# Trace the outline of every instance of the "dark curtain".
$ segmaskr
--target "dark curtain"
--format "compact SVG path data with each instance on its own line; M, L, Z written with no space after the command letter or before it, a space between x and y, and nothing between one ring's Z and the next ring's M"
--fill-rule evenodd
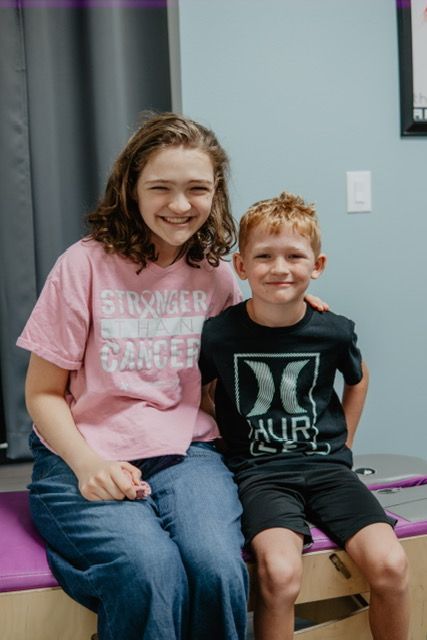
M171 109L171 101L166 2L132 3L118 1L109 6L96 6L92 3L46 3L16 2L0 9L0 351L1 360L0 378L3 413L0 417L0 438L7 443L7 458L13 460L29 458L27 441L31 424L24 405L24 382L29 355L16 347L15 342L27 319L49 271L60 253L83 234L82 217L94 204L102 191L112 163L137 124L139 112L148 109L159 111Z

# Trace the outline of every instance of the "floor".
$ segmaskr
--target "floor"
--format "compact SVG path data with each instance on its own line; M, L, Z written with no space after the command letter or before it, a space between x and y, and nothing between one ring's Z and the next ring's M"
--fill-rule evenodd
M0 492L24 490L29 482L31 477L32 463L30 462L23 463L0 464Z

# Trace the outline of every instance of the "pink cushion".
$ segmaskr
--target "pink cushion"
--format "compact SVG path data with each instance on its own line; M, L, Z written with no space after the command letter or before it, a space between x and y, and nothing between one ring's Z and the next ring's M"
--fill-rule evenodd
M57 582L50 571L47 561L44 543L31 521L28 499L28 492L5 492L0 494L0 592L13 591L58 586Z

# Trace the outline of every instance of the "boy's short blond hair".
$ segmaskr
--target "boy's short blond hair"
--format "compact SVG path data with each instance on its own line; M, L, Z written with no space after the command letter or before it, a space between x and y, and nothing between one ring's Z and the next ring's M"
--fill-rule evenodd
M277 234L283 224L289 224L293 230L309 239L316 258L320 255L321 247L321 235L316 212L314 205L306 203L301 197L284 191L279 196L269 199L260 201L254 204L249 208L240 221L239 234L239 252L243 253L248 243L250 234L258 227L262 227L273 234Z

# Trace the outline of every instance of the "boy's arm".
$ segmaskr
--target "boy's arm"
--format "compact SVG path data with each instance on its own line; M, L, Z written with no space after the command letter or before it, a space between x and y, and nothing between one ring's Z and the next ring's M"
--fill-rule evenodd
M215 380L203 386L202 385L200 408L210 415L215 419L215 411L214 396L215 392L216 380Z
M215 347L209 339L212 332L209 330L214 319L208 319L204 324L202 330L200 350L198 363L201 375L202 384L201 393L200 408L215 419L215 407L214 402L217 373L216 367L212 355L214 351Z
M364 362L362 362L362 378L357 384L353 385L344 384L342 400L342 405L344 412L347 425L348 434L346 444L351 449L352 447L356 430L363 410L368 388L369 374L368 370Z

